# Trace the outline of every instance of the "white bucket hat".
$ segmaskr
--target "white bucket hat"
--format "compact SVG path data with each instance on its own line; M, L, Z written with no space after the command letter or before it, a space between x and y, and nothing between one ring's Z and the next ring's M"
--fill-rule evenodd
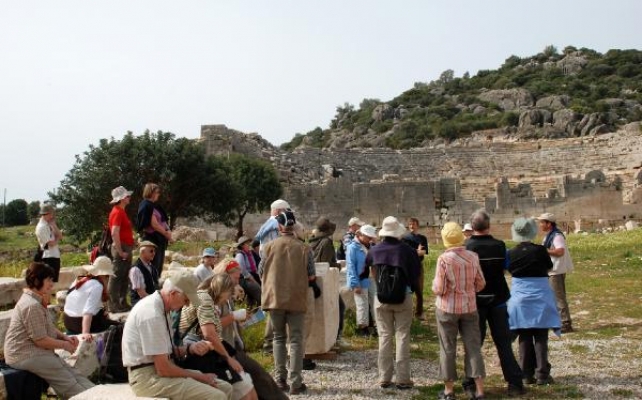
M371 238L376 238L377 236L376 232L376 228L371 225L366 224L366 225L361 226L358 231L360 233Z
M98 256L94 261L93 265L87 265L83 267L88 273L94 276L99 276L104 275L111 276L115 276L113 269L113 263L108 257L104 256Z
M361 226L365 225L365 222L356 217L353 217L349 220L348 225L349 226L356 225Z
M406 231L405 227L395 216L389 216L384 219L382 223L382 227L379 232L379 237L393 237L398 239L402 237Z
M271 204L271 210L276 210L283 209L283 210L291 208L288 202L282 199L278 199Z
M111 193L112 197L110 204L114 204L117 203L123 199L127 197L132 195L133 191L129 191L122 186L121 186L114 188Z

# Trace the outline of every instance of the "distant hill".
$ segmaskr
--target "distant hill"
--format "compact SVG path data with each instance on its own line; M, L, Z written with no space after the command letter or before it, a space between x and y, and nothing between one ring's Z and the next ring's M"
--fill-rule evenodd
M569 137L601 134L611 132L628 123L642 120L642 50L610 50L604 54L585 48L565 47L561 53L554 46L548 46L541 53L525 58L510 55L497 70L481 70L473 77L467 73L456 78L452 70L444 71L438 79L429 83L416 82L413 88L386 102L375 99L364 99L358 108L348 103L338 107L329 129L316 128L304 134L298 134L280 148L289 151L304 147L329 148L353 148L384 147L398 149L422 147L471 135L475 131L489 136L497 133L513 135L518 139Z

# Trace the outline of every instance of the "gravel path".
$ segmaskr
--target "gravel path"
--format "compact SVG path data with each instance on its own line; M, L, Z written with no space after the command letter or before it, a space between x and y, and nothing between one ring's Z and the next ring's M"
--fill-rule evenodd
M642 399L642 340L627 339L618 337L611 339L574 339L572 334L559 339L552 337L549 343L552 374L558 385L576 385L586 399L624 398ZM418 390L400 391L393 389L381 390L378 385L377 362L377 351L373 350L344 352L334 361L317 360L317 369L313 371L304 371L304 380L309 388L306 395L292 396L292 398L310 398L324 400L346 399L355 400L375 399L379 400L396 399L409 399L418 394ZM412 359L411 369L416 386L421 386L437 384L438 365L437 360L424 360ZM500 375L501 371L494 349L490 343L486 343L483 350L488 374ZM457 355L461 359L462 351Z

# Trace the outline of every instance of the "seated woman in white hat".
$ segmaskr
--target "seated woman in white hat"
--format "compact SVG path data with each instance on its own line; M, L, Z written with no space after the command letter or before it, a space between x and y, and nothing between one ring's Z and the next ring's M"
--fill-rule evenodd
M63 320L65 327L70 334L82 334L82 339L91 340L91 333L104 332L110 325L119 324L109 319L105 311L104 304L109 298L107 287L110 276L114 276L112 262L107 256L101 256L96 258L93 264L84 267L87 272L86 276L79 277L74 281L69 290L65 303Z

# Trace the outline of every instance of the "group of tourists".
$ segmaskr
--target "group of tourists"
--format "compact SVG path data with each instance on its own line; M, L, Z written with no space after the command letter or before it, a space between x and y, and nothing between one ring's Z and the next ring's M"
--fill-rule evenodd
M62 236L55 223L54 209L44 205L36 232L41 247L45 250L43 261L30 264L26 276L27 288L15 307L5 342L5 359L9 366L31 372L45 379L60 397L68 399L94 385L54 353L55 348L73 353L81 340L92 341L92 335L119 323L108 319L105 302L111 312L130 311L122 328L122 364L127 370L130 385L136 396L199 399L253 400L258 399L288 399L287 395L307 393L301 370L315 368L313 361L305 359L305 343L311 324L307 311L309 300L323 295L316 281L315 262L327 262L331 268L346 268L346 287L355 299L357 334L378 338L378 376L380 388L412 389L410 362L410 328L414 317L423 321L423 259L429 250L427 238L419 233L419 220L410 217L407 228L394 216L385 217L379 230L356 217L352 218L336 252L332 239L337 225L320 216L309 239L285 200L279 199L271 204L271 215L254 238L240 236L233 251L208 247L202 251L201 263L192 271L170 271L160 286L164 250L171 238L166 214L157 203L161 191L157 184L146 184L136 223L141 239L136 247L134 228L125 211L132 193L121 186L113 190L109 227L113 240L110 256L99 256L69 288L63 315L66 334L57 329L48 316L47 307L60 269L58 243ZM553 382L548 354L548 330L568 332L573 330L565 292L565 274L573 269L563 235L557 228L554 214L546 213L535 219L517 218L511 229L516 246L507 252L505 243L490 236L490 217L486 211L478 210L464 229L454 222L446 223L440 233L446 251L438 258L431 290L436 297L436 324L440 346L440 378L446 383L439 399L454 399L457 338L460 334L465 348L463 387L471 399L483 399L485 370L481 349L488 327L496 347L509 395L524 394L524 384L548 384ZM274 378L245 352L241 324L257 306L268 313L264 345L274 354ZM339 295L339 323L337 346L342 344L345 303ZM239 287L243 287L248 308L236 309L234 297ZM538 231L537 221L545 237L542 245L532 243ZM519 343L519 359L514 356L511 344L516 336ZM510 290L505 279L506 270L513 276ZM137 246L139 258L132 264L132 252Z

